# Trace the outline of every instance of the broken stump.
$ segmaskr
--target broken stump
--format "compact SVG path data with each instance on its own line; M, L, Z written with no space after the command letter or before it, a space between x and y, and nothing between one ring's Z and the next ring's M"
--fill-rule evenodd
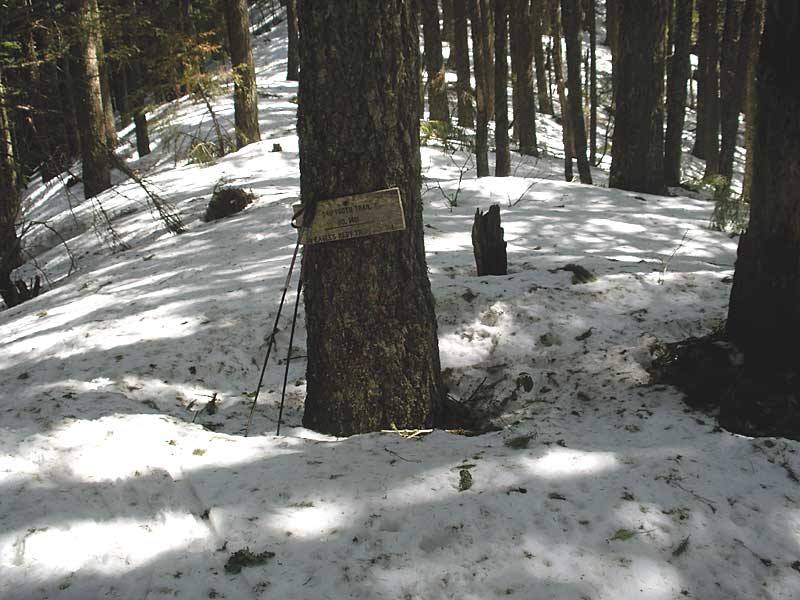
M507 275L507 262L506 243L504 239L504 231L500 224L500 206L495 204L491 206L487 212L483 213L477 208L472 230L472 240L478 276L491 275Z

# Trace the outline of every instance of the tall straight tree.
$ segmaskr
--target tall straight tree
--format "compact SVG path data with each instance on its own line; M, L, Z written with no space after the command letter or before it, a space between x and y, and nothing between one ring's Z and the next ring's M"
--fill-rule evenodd
M73 18L76 44L74 48L75 67L74 80L77 101L76 112L79 127L82 163L82 175L85 198L93 197L111 186L110 173L102 100L101 86L96 44L99 37L99 13L96 0L69 0L67 6Z
M719 76L718 69L720 48L718 27L719 15L719 0L698 0L699 27L698 32L698 81L696 137L692 154L699 158L706 160L706 176L718 173L719 135L720 112L719 105Z
M256 82L252 53L247 5L245 0L223 0L225 17L227 26L234 82L234 114L237 148L241 148L251 143L260 141L260 136L258 120L258 108Z
M666 96L667 100L667 118L665 140L664 176L666 186L676 186L680 184L681 174L682 142L688 81L690 73L690 55L693 0L675 0L674 20L670 24L673 34L674 47L668 61L668 75Z
M669 9L667 0L619 0L620 29L616 103L616 120L613 139L609 186L641 192L659 194L665 192L664 175L663 105L667 23Z
M475 140L476 168L478 177L489 176L488 155L488 140L489 98L493 96L487 71L486 54L488 50L484 33L489 10L487 0L470 0L470 21L472 38L473 60L476 84L476 135Z
M575 0L561 0L562 10L562 19L566 43L567 64L568 72L567 84L569 92L568 105L568 117L573 137L573 150L577 159L580 181L586 184L592 184L592 178L587 155L587 141L583 109L581 75L580 8Z
M742 186L742 201L749 202L752 183L753 147L754 148L756 104L757 106L755 85L757 66L760 54L760 43L764 17L764 6L765 0L755 0L755 15L751 22L744 21L749 30L748 34L752 37L752 43L749 45L745 78L745 98L744 102L746 119L745 139L746 153L745 167Z
M288 28L288 51L287 74L287 80L297 81L299 76L299 54L298 50L299 46L298 42L299 38L297 10L297 0L286 0L287 30Z
M440 24L440 15L437 0L419 0L422 6L423 22L423 30L425 53L425 63L428 81L428 94L429 114L430 120L449 121L449 111L445 73L442 50L442 42Z
M16 229L16 222L19 215L20 205L19 188L17 184L17 174L12 143L11 126L7 108L8 102L3 81L3 74L0 69L0 296L9 308L15 305L19 302L16 288L11 279L11 273L20 264L20 249Z
M453 0L454 26L454 42L451 48L451 53L454 54L457 74L457 90L458 102L457 107L458 125L462 127L474 127L474 110L472 98L471 75L469 53L467 14L466 0Z
M299 3L300 45L300 68L298 123L302 201L310 215L324 199L398 186L406 219L405 231L306 246L303 259L307 332L307 394L303 425L329 434L346 435L392 427L405 428L429 427L440 422L443 402L434 301L428 279L423 236L419 142L419 52L417 15L410 2L399 0L349 0L317 0Z
M550 95L546 71L547 67L547 62L542 42L542 29L544 9L544 5L547 0L531 0L530 5L529 23L534 59L539 111L542 113L553 115L553 105Z
M573 178L573 167L572 162L574 155L574 148L569 109L569 102L564 81L561 39L562 26L560 13L559 0L548 0L549 4L550 26L551 36L553 40L553 64L560 105L562 130L562 137L564 148L564 176L566 181L571 182Z
M508 80L507 33L508 12L505 0L494 0L495 48L495 105L496 119L495 137L496 151L495 176L504 177L510 175L510 163L508 105L508 96L507 92Z
M745 109L745 102L747 84L746 80L748 61L752 52L751 47L758 42L752 24L757 22L758 0L745 0L738 26L740 33L738 44L732 44L727 54L729 55L724 62L725 67L721 81L723 86L722 139L720 157L720 173L730 181L733 175L733 166L735 150L737 143L739 124L739 113ZM734 16L726 17L726 25L732 20ZM735 7L728 6L726 10L736 11Z
M589 30L590 42L589 97L589 159L591 164L596 164L597 132L597 113L598 101L597 86L596 23L596 0L589 0L587 11L587 27Z
M770 0L766 6L766 22L761 47L756 84L758 93L753 173L751 213L748 231L740 238L727 323L727 335L745 354L745 364L780 372L786 370L798 376L797 340L800 333L800 175L800 87L795 62L789 57L796 56L800 37L800 4L794 0ZM746 398L751 403L759 398Z
M510 43L512 70L514 77L513 97L514 118L519 144L519 153L538 156L536 132L536 109L533 86L533 46L530 31L531 17L529 0L510 0Z

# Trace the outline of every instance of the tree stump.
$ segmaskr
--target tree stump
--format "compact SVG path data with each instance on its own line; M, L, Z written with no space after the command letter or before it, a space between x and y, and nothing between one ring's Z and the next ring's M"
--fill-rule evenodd
M472 231L472 240L478 276L491 275L507 275L507 264L506 243L504 239L504 231L500 224L500 210L499 205L492 205L486 213L477 208Z

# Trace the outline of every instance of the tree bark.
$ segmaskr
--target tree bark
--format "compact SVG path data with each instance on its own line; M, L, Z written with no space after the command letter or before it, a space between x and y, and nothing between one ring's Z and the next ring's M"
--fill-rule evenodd
M529 24L534 58L539 112L554 115L553 105L548 83L547 72L547 63L542 41L543 2L547 0L532 0L530 7L530 15Z
M77 71L75 79L77 103L76 112L81 142L82 166L82 175L85 198L93 197L111 186L109 166L107 152L103 105L96 42L98 38L99 14L96 0L69 0L68 6L75 20L76 29L75 64Z
M419 135L418 65L419 59L417 14L406 1L388 0L378 3L367 0L300 2L299 8L301 67L300 71L298 121L302 200L310 214L322 199L399 186L407 225L405 231L306 246L303 259L307 337L307 394L303 426L334 435L346 435L389 428L426 428L441 423L443 402L434 301L428 280L423 237Z
M727 335L745 354L745 362L772 370L798 372L797 340L800 335L800 204L797 197L800 186L800 144L800 79L797 75L796 62L787 58L797 56L800 25L800 4L792 0L771 0L766 7L766 23L761 46L756 87L758 94L750 223L747 233L740 238L727 324Z
M299 34L297 14L297 0L286 0L288 36L288 52L287 75L287 80L297 81L299 77L299 66L300 62L299 55Z
M693 0L677 0L674 15L674 22L670 22L670 28L674 30L674 49L668 61L667 100L667 119L665 139L664 177L666 186L680 186L681 176L682 142L685 119L687 84L690 74L690 58Z
M530 32L531 17L529 8L530 0L511 0L510 25L510 40L512 71L514 75L513 113L519 144L519 150L521 154L538 156L536 129L536 108L533 87L533 47Z
M437 0L420 0L422 7L425 63L428 82L428 94L429 116L430 120L449 121L449 111L445 73L442 51L442 43Z
M720 174L730 182L733 175L733 167L739 127L739 114L744 108L744 104L746 85L747 63L751 52L750 48L755 42L752 24L756 19L756 0L746 0L741 14L736 3L728 0L726 4L725 46L721 82L722 118L721 129ZM734 33L738 33L738 40L735 39Z
M107 62L104 56L104 52L100 49L98 52L98 61L100 77L101 91L103 109L104 127L106 138L106 146L112 150L116 148L117 142L116 124L111 94L111 89ZM102 40L98 40L98 47L101 48L102 42Z
M474 110L472 96L471 78L468 37L467 13L466 0L453 0L454 18L454 42L451 47L454 54L457 74L458 116L458 125L462 127L474 127Z
M550 26L553 43L553 63L560 105L562 132L562 137L564 148L564 176L566 181L571 182L573 178L573 170L572 161L574 154L572 133L570 126L569 98L567 98L564 80L561 41L561 34L562 28L559 4L559 0L549 0Z
M452 56L452 48L454 41L454 0L442 0L442 34L443 40L449 44L451 49L451 58Z
M494 12L495 78L495 109L496 113L495 142L496 148L495 177L507 177L510 173L510 164L508 102L507 88L508 84L507 31L507 21L508 15L506 0L494 0Z
M665 192L664 175L663 103L668 0L619 0L620 29L616 108L616 119L613 140L609 186L646 193L661 194Z
M756 0L755 15L751 22L745 22L750 29L750 34L754 38L749 48L745 79L745 112L746 124L745 135L746 157L742 188L742 199L745 203L750 201L750 192L752 184L753 150L754 146L756 107L757 103L755 85L757 65L759 60L761 39L764 17L764 0Z
M698 81L696 138L692 153L697 157L706 160L706 176L718 173L719 149L719 82L718 65L719 61L718 0L698 0L699 25L698 40Z
M258 119L258 107L256 83L251 46L247 5L245 0L224 0L225 17L227 25L234 82L234 115L237 150L251 143L260 141L260 135Z
M570 129L573 133L574 153L577 159L580 181L585 184L592 184L592 178L587 155L587 140L584 119L581 80L581 66L580 19L579 8L574 0L561 0L564 31L566 42L569 98L568 103L568 117L570 121Z
M590 102L589 131L590 129L589 140L590 164L595 165L597 162L596 156L597 140L597 116L598 100L597 87L596 24L596 0L589 0L587 16L590 39L590 53L589 88Z
M0 295L8 308L18 304L16 289L11 280L11 273L20 263L20 246L15 227L20 208L20 200L12 139L11 124L8 117L7 102L7 95L4 87L2 70L0 73Z
M470 14L473 49L473 61L476 84L476 135L475 144L477 177L489 176L488 155L488 128L489 112L488 99L492 96L487 73L485 38L483 31L488 10L487 0L470 0Z

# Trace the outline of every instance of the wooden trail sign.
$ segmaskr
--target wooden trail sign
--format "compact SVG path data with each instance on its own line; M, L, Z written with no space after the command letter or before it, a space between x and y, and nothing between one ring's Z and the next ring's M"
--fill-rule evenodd
M390 189L320 201L317 205L315 214L311 226L303 229L301 240L302 244L311 244L334 241L338 241L402 230L406 228L402 203L399 190L395 187ZM295 217L303 205L298 204L293 206Z

